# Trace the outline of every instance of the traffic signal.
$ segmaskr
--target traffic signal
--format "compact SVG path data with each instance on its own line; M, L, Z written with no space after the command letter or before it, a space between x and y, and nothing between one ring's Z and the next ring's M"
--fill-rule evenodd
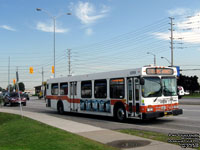
M32 74L34 73L33 68L34 67L30 67L29 69L29 73Z
M54 69L54 66L52 66L52 71L53 75L55 71Z
M13 84L17 83L16 82L15 78L14 80L13 78Z

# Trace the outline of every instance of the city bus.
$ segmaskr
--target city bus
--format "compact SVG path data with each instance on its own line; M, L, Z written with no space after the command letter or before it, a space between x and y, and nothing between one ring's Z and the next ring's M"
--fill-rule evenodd
M78 113L98 115L107 116L111 116L115 117L119 121L123 121L127 118L152 119L160 117L169 116L179 115L183 113L183 109L179 109L178 97L177 92L177 72L176 68L170 67L164 67L146 66L141 68L107 72L91 74L54 78L47 80L46 92L46 99L47 107L50 107L58 111L58 113L62 114L65 112L74 112Z

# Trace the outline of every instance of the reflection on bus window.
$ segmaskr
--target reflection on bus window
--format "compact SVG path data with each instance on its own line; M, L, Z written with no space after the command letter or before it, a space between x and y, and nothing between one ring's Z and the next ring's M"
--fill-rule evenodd
M54 83L53 85L52 83L51 90L52 95L58 95L58 83Z
M60 83L60 95L68 95L68 83Z
M107 80L95 80L94 83L94 94L95 98L106 98L107 96Z
M164 77L163 76L162 81L163 95L166 96L176 96L177 94L176 78L168 77Z
M92 82L90 81L82 81L81 84L81 97L84 98L91 98L92 96Z
M146 84L142 85L142 96L145 97L158 97L162 95L162 92L161 81L159 77L144 77L145 83Z
M139 99L139 92L140 86L138 85L134 85L136 86L135 89L135 100L138 101Z
M132 80L130 78L128 81L128 99L131 101L133 97L132 94L133 94L132 89Z

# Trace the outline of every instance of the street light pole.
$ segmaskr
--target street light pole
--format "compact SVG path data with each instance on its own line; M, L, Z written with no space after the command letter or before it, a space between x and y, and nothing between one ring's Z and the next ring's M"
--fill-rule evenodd
M156 66L156 55L154 53L148 52L146 53L154 56L154 66Z
M161 59L165 59L170 65L172 63L165 57L161 57Z
M51 17L53 18L54 28L54 42L53 40L54 46L54 79L56 75L55 67L56 69L55 62L55 37L56 27L55 29L56 23L56 17Z
M55 38L56 34L55 36L56 32L56 19L61 16L64 15L71 15L71 13L66 13L56 16L51 15L48 11L45 10L40 8L36 8L36 11L43 11L44 12L53 19L53 30L54 34L53 43L53 50L54 58L53 56L54 64L53 62L54 68L54 78L56 77L56 73L55 69L56 71L56 67L55 64L56 66L55 61L55 51L56 47L55 44L55 40L56 36Z

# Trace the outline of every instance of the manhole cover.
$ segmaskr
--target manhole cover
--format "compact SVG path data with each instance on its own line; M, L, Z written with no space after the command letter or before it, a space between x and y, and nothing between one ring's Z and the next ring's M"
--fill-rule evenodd
M108 143L107 144L114 147L121 148L131 148L145 146L151 143L150 141L142 140L117 140L119 141L115 141Z

